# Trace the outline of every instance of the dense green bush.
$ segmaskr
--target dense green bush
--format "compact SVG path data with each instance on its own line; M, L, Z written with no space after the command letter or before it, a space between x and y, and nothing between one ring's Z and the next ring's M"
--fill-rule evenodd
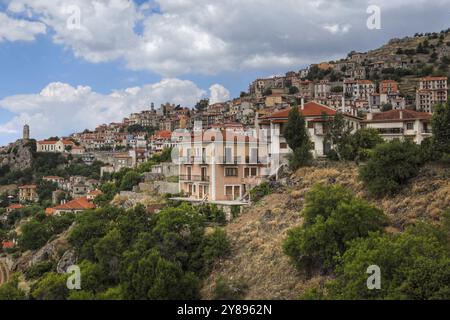
M367 236L370 232L381 231L387 219L383 212L365 201L356 198L348 191L339 185L327 186L318 184L307 195L303 214L305 221L302 226L291 229L283 245L285 253L291 257L292 261L300 271L308 275L317 270L327 273L331 272L336 264L336 260L347 248L348 242L354 239Z
M67 214L60 216L51 216L47 217L42 213L37 215L21 227L21 234L18 241L19 247L23 250L37 250L47 243L50 238L59 234L67 229L74 221L74 214Z
M229 243L223 230L217 229L205 233L205 229L211 216L205 215L205 209L184 204L177 207L168 207L155 215L149 215L142 206L127 210L110 207L101 208L94 211L79 214L76 220L76 224L69 236L69 242L74 246L81 261L83 283L83 292L70 294L69 299L105 299L109 297L116 299L198 299L201 279L209 273L215 260L229 253Z
M250 198L252 202L257 202L261 200L264 197L272 193L273 191L270 186L267 182L264 182L250 190Z
M38 263L29 268L28 269L25 274L26 278L30 280L35 279L37 279L41 277L46 273L53 270L55 266L53 262L51 261L44 261L39 263Z
M0 301L5 300L25 300L26 297L24 292L18 287L19 285L19 279L18 275L14 275L12 279L8 282L0 286Z
M328 285L329 298L336 299L404 299L420 300L433 299L450 299L450 252L449 233L436 226L421 224L416 227L411 227L402 233L393 235L381 235L377 233L371 234L369 238L354 240L340 260L340 264L336 271L337 279ZM368 277L367 268L372 265L380 266L381 273L381 290L368 290L366 282Z
M395 194L412 178L418 174L421 164L420 147L413 143L406 141L402 142L397 140L391 142L377 145L374 150L373 155L366 164L361 167L359 173L359 177L364 183L369 192L375 196L383 196Z

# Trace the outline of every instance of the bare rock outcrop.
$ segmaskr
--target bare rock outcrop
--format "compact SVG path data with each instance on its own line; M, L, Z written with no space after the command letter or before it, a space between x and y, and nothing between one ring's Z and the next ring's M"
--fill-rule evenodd
M0 166L9 166L12 171L18 171L27 169L32 167L33 162L34 158L35 142L34 140L25 140L19 139L9 147L6 153L1 156L0 161Z

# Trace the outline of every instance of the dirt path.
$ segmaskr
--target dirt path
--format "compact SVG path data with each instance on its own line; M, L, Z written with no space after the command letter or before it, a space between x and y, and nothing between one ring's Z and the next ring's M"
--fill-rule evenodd
M9 281L10 278L9 269L5 260L6 259L1 258L0 261L0 285Z

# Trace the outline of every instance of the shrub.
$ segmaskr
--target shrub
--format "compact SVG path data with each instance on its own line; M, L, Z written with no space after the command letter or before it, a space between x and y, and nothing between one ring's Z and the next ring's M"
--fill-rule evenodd
M305 224L290 230L283 246L285 252L300 271L309 276L314 269L327 273L331 272L335 266L337 257L344 253L350 240L368 236L369 232L381 231L387 219L383 212L365 201L353 197L350 192L339 186L332 186L316 185L308 194L303 213Z
M55 267L53 262L51 261L45 261L38 263L28 269L25 274L27 279L37 279L41 277L46 273L50 271Z
M24 292L18 287L19 285L19 279L18 275L14 275L12 279L8 282L0 286L0 301L3 300L25 300L26 297Z
M392 235L371 234L368 238L355 240L350 245L348 251L343 254L337 272L336 280L329 284L330 299L412 299L416 300L437 299L450 299L450 256L448 234L438 227L424 224L419 224L418 226L409 228L403 233ZM372 265L380 266L382 278L381 290L368 290L366 282L368 276L365 270Z
M250 197L252 202L257 202L261 200L264 197L272 193L273 192L270 186L267 182L264 182L254 188L250 191Z
M412 178L417 175L421 164L420 153L419 147L411 142L394 140L394 141L376 146L373 155L366 164L360 168L359 176L371 194L375 196L383 196L396 193Z
M217 279L214 290L213 297L214 300L242 300L245 294L248 289L248 287L243 281L239 281L235 283L231 283L226 281L223 277Z

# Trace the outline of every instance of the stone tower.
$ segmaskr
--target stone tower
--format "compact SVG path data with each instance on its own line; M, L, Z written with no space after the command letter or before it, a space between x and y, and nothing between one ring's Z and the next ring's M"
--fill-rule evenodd
M23 140L29 140L30 138L30 129L28 125L26 123L23 128Z

